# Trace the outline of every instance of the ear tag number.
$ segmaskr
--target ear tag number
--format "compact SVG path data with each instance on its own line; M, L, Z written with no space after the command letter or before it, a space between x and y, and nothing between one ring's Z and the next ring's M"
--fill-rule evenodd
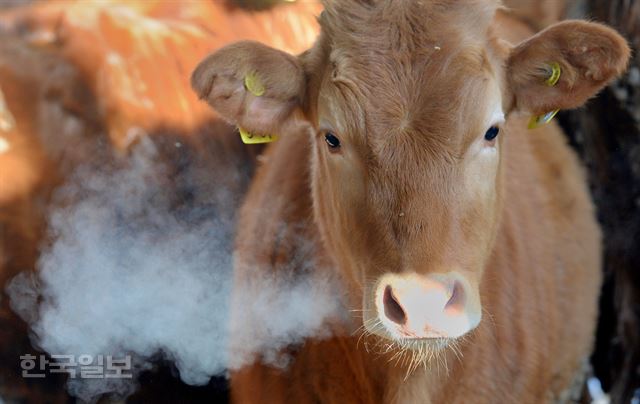
M528 124L528 129L534 129L544 125L550 122L560 110L555 110L543 114L531 117L531 118ZM551 73L549 77L545 80L545 84L551 87L555 86L559 82L561 75L561 70L560 65L556 62L554 62L550 65L551 69Z
M243 143L248 144L256 144L269 143L275 141L278 137L275 135L257 135L245 130L241 128L238 128Z
M258 144L269 143L277 140L277 136L273 135L256 135L242 128L238 128L243 143L248 144ZM247 91L248 91L255 96L259 97L265 94L265 88L259 79L256 73L252 72L247 74L244 79L244 85Z

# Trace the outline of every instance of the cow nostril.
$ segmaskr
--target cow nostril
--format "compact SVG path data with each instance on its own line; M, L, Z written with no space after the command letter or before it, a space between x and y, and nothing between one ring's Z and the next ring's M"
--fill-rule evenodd
M462 286L459 281L455 281L451 295L445 306L445 309L449 309L460 310L464 307L464 291Z
M385 287L383 299L384 311L388 319L400 325L404 325L406 321L406 315L403 309L398 302L392 292L391 286L388 285Z

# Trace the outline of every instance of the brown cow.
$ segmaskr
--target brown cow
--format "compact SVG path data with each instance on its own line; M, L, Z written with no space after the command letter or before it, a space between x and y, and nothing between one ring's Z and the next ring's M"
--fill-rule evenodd
M556 24L512 48L501 38L509 38L510 23L489 0L361 1L327 1L320 20L322 32L313 48L297 57L249 41L231 45L206 58L192 74L192 87L225 118L250 132L283 136L266 151L266 162L258 171L242 209L236 252L237 284L250 280L252 267L275 272L300 249L299 223L306 239L316 240L316 262L333 264L346 290L348 308L358 315L367 343L358 343L359 333L348 326L330 324L336 336L326 341L309 340L293 353L295 361L283 372L258 363L232 374L232 394L235 402L417 402L566 402L569 389L591 351L600 281L600 236L583 174L561 131L553 124L527 131L528 116L579 106L624 70L629 56L627 43L613 30L597 23L570 21ZM256 76L264 91L256 91L242 81ZM385 348L366 350L372 344Z

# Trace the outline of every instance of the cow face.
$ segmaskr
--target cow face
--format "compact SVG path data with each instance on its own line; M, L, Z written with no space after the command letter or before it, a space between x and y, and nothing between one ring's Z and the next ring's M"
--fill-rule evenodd
M624 69L629 53L626 43L612 30L594 23L566 22L552 27L514 48L501 43L491 35L495 5L489 1L329 1L320 20L322 32L315 46L298 58L256 43L244 42L223 48L200 63L191 80L195 90L229 121L252 133L302 137L301 132L309 132L313 146L311 173L315 219L328 252L334 260L349 287L352 309L363 313L363 325L370 332L395 341L428 344L459 338L477 326L483 316L479 289L484 270L494 246L501 208L501 177L510 174L501 171L502 138L509 136L504 118L515 111L536 114L578 106ZM260 85L246 83L248 75ZM560 78L552 77L560 69Z

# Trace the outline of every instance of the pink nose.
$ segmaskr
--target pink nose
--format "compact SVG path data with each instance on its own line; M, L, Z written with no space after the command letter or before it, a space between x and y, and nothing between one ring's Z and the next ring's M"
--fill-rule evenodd
M405 338L427 338L458 337L476 326L480 318L479 302L474 302L470 288L461 277L450 274L440 274L432 276L422 276L415 274L409 275L390 275L380 283L377 294L377 302L379 316L386 327L390 330L393 335Z

